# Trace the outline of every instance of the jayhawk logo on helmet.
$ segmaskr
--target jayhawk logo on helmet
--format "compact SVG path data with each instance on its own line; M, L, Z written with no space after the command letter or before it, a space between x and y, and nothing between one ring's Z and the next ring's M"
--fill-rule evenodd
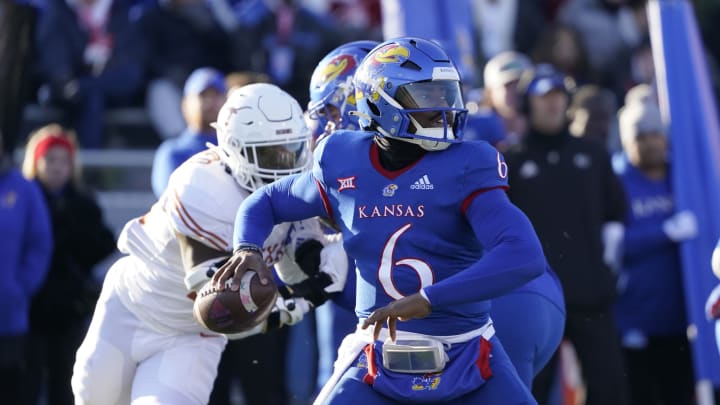
M340 76L352 73L357 65L356 59L351 55L343 54L335 57L329 61L323 69L315 72L316 77L314 76L311 81L318 84L317 88L323 88L332 81Z
M383 88L385 84L386 78L384 77L379 77L377 83L374 83L375 85L360 87L356 85L355 98L354 102L357 103L357 101L366 97L374 102L378 102L380 98L380 93L378 92L378 88Z
M372 54L372 61L377 64L394 63L401 63L407 60L409 56L409 50L401 45L395 43L391 43L379 49Z

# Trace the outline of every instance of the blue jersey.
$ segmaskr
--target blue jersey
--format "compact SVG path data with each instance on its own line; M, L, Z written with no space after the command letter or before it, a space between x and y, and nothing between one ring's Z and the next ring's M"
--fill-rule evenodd
M626 220L619 294L615 303L615 311L616 321L621 332L637 329L651 336L659 336L685 333L687 323L679 245L668 238L663 229L663 223L675 213L675 206L669 179L657 180L650 179L629 163L619 175L625 188L629 207Z
M464 214L463 202L475 192L495 188L507 188L506 172L502 172L502 159L498 152L485 142L470 142L463 145L454 145L442 153L428 153L413 166L394 172L385 171L379 163L379 152L371 133L338 133L331 137L316 151L319 163L314 173L323 186L333 216L343 231L344 243L348 255L355 258L358 272L356 311L359 317L367 317L374 309L384 306L397 299L416 293L421 289L464 270L481 258L482 250ZM429 318L438 321L439 332L462 325L480 326L487 321L488 301L479 301L455 306L450 310L433 311ZM410 321L402 327L413 332L416 328L413 322L428 324L423 321ZM343 142L336 141L343 136Z
M453 335L476 329L488 322L489 299L514 290L542 273L546 265L541 246L529 220L505 195L507 167L501 154L485 142L466 142L452 145L442 152L428 152L414 164L390 173L379 164L379 151L373 140L374 134L360 131L339 131L319 144L315 152L316 161L312 172L288 177L257 190L242 203L236 218L234 240L236 246L240 243L261 243L274 224L320 215L329 216L342 230L345 249L356 265L356 311L360 319L395 300L423 291L432 305L432 313L426 318L402 322L398 329L432 335Z

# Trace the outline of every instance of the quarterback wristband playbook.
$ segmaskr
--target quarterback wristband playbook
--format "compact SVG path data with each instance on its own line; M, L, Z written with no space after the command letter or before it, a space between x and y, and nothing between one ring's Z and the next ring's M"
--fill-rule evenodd
M395 372L404 373L430 373L442 371L445 367L447 356L442 342L434 339L425 338L419 339L397 340L393 343L389 338L383 343L382 350L383 366L387 369Z

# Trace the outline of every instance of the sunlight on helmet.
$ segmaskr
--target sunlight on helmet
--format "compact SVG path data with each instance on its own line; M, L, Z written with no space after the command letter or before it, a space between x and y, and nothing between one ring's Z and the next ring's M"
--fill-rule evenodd
M252 192L261 186L291 174L300 173L308 169L311 162L309 147L310 132L305 125L302 111L296 100L275 85L265 83L249 84L233 91L221 109L215 126L218 136L218 144L222 151L223 160L240 186Z
M308 105L308 118L319 121L313 136L317 138L328 134L337 129L359 129L357 118L349 113L356 111L355 92L353 81L353 76L358 66L364 58L378 43L373 41L355 41L341 45L330 52L318 63L312 75L309 89L310 95L310 101Z
M362 128L375 131L381 135L417 144L427 150L443 150L453 143L461 141L467 112L463 103L459 73L447 53L434 42L418 38L401 38L378 45L361 63L354 78L359 121Z

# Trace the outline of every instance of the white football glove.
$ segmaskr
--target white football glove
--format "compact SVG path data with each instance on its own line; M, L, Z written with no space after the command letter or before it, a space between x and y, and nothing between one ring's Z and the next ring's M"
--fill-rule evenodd
M698 232L698 227L697 220L693 212L685 210L677 213L665 221L663 223L662 227L664 232L668 237L671 240L675 242L681 242L696 237Z
M309 302L302 298L284 298L278 295L273 312L278 311L280 315L280 319L281 325L293 325L301 321L306 313L308 313L312 307Z
M333 283L324 288L325 292L330 293L336 293L341 291L344 289L347 278L348 266L348 258L343 247L342 240L327 244L321 251L321 258L320 271L329 275Z
M312 309L311 303L302 298L285 298L278 296L275 305L268 318L256 326L249 330L243 332L231 334L224 334L229 340L240 340L252 336L264 333L269 330L278 329L285 325L293 325L301 321L306 313Z

